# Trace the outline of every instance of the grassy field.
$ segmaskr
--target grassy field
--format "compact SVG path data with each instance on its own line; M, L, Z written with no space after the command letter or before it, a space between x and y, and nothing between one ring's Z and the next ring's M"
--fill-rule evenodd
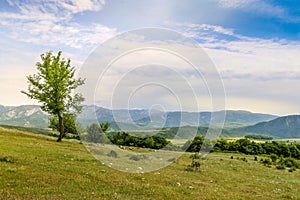
M188 172L184 169L191 161L187 153L174 163L160 170L142 174L133 174L116 171L102 164L91 156L83 145L75 141L65 141L61 143L56 143L54 138L0 127L0 199L300 199L300 170L291 173L286 170L277 170L273 168L269 168L253 160L253 156L248 156L237 154L211 153L202 161L201 172ZM239 156L248 158L248 162L235 159ZM233 154L234 160L230 158Z

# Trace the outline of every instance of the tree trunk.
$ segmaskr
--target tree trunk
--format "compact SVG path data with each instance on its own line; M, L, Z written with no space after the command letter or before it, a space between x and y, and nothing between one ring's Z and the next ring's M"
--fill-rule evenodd
M62 140L62 139L64 136L64 125L63 118L60 114L58 115L59 121L59 130L60 134L58 140L57 138L57 142L63 141Z

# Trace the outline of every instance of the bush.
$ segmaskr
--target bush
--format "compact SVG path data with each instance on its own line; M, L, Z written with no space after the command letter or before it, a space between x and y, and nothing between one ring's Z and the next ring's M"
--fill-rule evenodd
M103 141L104 135L102 134L104 134L101 129L99 125L94 123L87 127L87 141L90 142L96 143L100 143Z
M193 154L189 157L193 159L192 160L191 164L187 166L186 171L199 171L200 169L201 164L200 161L200 157L199 153L195 153Z
M107 156L117 158L118 156L118 154L113 150L111 150L107 155Z
M273 163L275 163L278 158L279 157L275 154L271 154L270 157Z
M285 158L281 160L280 163L280 164L285 166L289 168L294 168L292 167L296 168L299 168L299 163L297 162L298 161L292 158Z
M271 165L272 163L270 159L267 158L263 160L262 163L266 165Z
M165 147L167 145L171 143L168 141L163 137L159 136L153 136L146 138L142 138L135 136L129 134L125 132L117 132L119 133L115 133L108 136L109 139L113 144L125 146L132 146L146 148L157 149L161 149ZM176 147L171 145L169 147L174 149L178 147Z

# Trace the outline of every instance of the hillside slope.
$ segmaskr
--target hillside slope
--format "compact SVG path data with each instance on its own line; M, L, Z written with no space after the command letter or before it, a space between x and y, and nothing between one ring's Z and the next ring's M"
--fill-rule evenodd
M299 170L293 173L266 167L254 161L253 156L215 153L210 154L201 162L201 172L189 172L185 171L186 166L191 163L190 154L185 154L177 161L165 168L142 174L135 174L120 172L104 165L90 154L82 144L66 141L59 143L55 142L55 138L9 129L0 128L0 199L10 200L17 199L27 200L36 199L51 199L55 200L62 199L176 199L264 199L268 200L279 199L300 199L300 194L298 190L300 175ZM248 162L230 158L230 155L247 157Z
M235 131L239 131L252 133L265 134L276 137L283 138L300 138L300 115L292 115L290 116L280 117L270 121L266 122L262 122L252 126L250 126L234 129Z

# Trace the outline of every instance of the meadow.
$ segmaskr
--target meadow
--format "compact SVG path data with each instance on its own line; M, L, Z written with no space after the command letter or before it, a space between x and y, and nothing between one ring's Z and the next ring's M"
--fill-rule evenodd
M147 173L127 173L115 170L103 164L94 158L79 141L65 139L60 143L55 142L56 138L13 129L0 127L0 199L300 199L300 171L288 172L288 170L279 170L274 167L268 167L254 160L254 156L229 153L209 153L201 162L200 171L185 171L186 167L191 163L190 153L186 153L173 163L165 168ZM132 151L143 151L145 150L136 148ZM245 158L247 162L237 158ZM258 156L259 160L264 156Z

